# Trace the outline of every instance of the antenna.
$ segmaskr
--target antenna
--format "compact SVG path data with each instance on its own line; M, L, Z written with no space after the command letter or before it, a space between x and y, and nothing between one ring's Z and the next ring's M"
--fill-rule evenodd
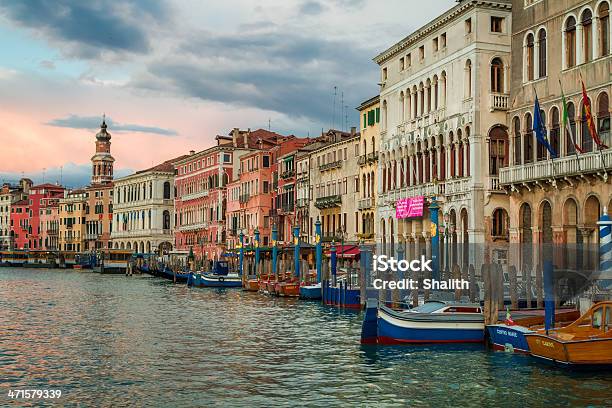
M345 105L345 131L347 131L349 130L348 123L348 105Z
M341 95L341 115L340 119L342 130L342 131L346 130L344 128L344 123L343 119L344 115L344 94L342 90Z
M335 125L335 106L337 94L337 86L334 86L333 104L332 119L332 124L331 128L333 129Z
M271 120L269 117L268 122L268 131L271 131Z

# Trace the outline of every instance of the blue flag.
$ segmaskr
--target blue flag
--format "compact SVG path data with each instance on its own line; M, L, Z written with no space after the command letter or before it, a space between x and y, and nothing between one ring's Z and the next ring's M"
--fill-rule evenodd
M537 95L536 96L534 110L534 133L535 131L537 141L545 147L550 153L552 158L556 158L557 154L549 143L546 136L546 128L544 124L542 119L539 101Z

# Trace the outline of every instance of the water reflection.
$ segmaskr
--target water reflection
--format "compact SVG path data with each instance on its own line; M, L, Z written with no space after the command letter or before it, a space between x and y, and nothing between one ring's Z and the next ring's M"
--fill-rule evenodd
M102 406L131 404L159 406L228 405L260 406L283 405L329 405L424 406L459 405L514 406L518 400L527 405L580 405L605 406L612 398L612 378L609 374L569 373L537 364L525 356L491 352L480 346L363 347L359 345L361 314L351 311L340 311L312 302L302 302L292 299L272 299L232 289L192 289L153 278L112 276L66 271L31 271L0 269L0 306L3 334L0 338L0 386L4 400L8 388L57 388L63 391L62 403Z

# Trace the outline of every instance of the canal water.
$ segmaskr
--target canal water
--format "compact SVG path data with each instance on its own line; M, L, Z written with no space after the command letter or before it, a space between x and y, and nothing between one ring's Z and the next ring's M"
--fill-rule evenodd
M612 374L570 373L536 363L525 356L486 351L483 347L407 347L363 348L359 345L361 315L290 299L274 299L238 290L192 289L156 278L113 276L71 271L23 270L0 268L0 407L9 404L8 391L18 389L53 389L62 391L61 398L47 404L94 406L316 406L605 406L612 401ZM21 405L41 406L42 400L21 401Z

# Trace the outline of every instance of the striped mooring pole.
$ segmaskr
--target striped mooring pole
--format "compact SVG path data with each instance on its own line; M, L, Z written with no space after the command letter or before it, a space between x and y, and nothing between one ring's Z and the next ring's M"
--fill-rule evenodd
M600 245L600 272L612 270L612 221L610 217L607 213L607 208L604 207L603 213L598 222L597 223L599 227Z

